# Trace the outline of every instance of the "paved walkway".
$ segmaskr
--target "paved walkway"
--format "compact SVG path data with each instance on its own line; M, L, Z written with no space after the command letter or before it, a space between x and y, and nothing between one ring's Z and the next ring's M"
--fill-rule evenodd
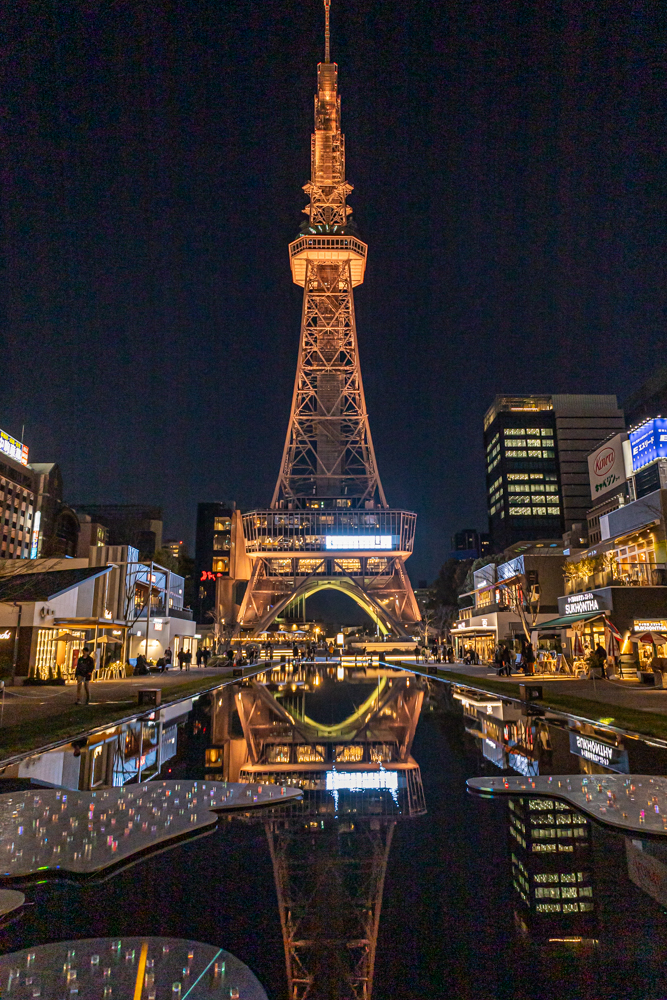
M218 677L222 682L232 677L232 669L227 667L194 668L189 671L172 668L168 673L126 678L121 680L107 680L90 682L91 704L118 704L121 709L125 706L136 706L138 699L137 689L145 687L158 687L164 690L201 679L203 683L209 677L212 685ZM0 723L6 727L29 719L44 718L56 715L65 708L71 708L75 702L77 688L74 683L63 686L19 686L7 688L0 712ZM85 721L86 705L81 707L82 721Z
M584 698L605 703L610 705L652 712L667 713L667 689L658 689L642 685L638 681L576 680L571 677L560 677L549 674L545 675L535 674L527 679L522 673L514 674L509 678L497 676L496 670L487 665L473 666L459 662L452 664L425 664L407 660L403 663L413 662L416 670L426 672L429 666L435 666L444 673L451 671L469 676L471 680L483 686L485 680L492 679L507 686L509 695L518 694L518 685L527 681L543 685L545 699L548 695L548 688L553 686L560 694Z

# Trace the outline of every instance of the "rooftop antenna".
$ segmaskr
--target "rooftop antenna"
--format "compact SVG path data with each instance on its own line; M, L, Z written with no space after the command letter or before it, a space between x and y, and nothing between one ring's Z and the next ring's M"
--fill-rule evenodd
M325 16L325 63L330 63L330 10L331 0L324 0Z

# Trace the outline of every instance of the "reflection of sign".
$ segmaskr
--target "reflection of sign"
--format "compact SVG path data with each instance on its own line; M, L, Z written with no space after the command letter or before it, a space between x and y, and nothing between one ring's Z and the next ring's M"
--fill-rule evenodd
M658 458L667 456L667 418L656 418L646 422L634 431L630 431L629 438L631 447L633 471L636 471Z
M365 536L332 536L326 535L325 540L327 550L392 550L392 536L373 535Z
M657 901L661 906L667 906L667 866L656 858L636 846L630 838L625 838L628 873L630 879L642 890Z
M623 434L617 434L588 457L588 464L591 495L594 500L626 480L623 452Z
M594 612L603 610L600 600L597 595L590 593L569 595L565 600L565 604L563 614L567 615Z
M0 430L0 451L4 454L25 466L28 466L28 447L24 445L9 435L4 431Z
M621 773L629 773L629 765L627 751L598 739L570 731L569 737L570 743L570 752L591 762Z
M635 619L633 625L633 631L643 632L652 631L667 631L667 619L641 620Z

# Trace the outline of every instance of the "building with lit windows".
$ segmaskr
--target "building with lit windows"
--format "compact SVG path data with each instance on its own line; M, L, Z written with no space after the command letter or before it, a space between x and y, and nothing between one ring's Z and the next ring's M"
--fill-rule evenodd
M35 508L34 476L28 464L28 448L11 437L5 431L0 431L0 526L2 530L0 536L0 559L28 558L30 554Z
M591 824L582 815L561 801L532 797L509 800L509 827L512 874L515 897L514 917L517 930L522 937L537 944L557 944L566 941L594 946L598 939L592 867L592 843Z
M617 430L624 430L623 412L618 408L616 397L609 395L536 395L532 396L497 396L484 418L484 441L486 454L487 494L490 533L495 551L501 551L517 541L549 538L558 539L575 524L585 525L590 502L588 456L598 443Z
M202 626L211 625L211 613L218 612L228 626L235 621L250 574L249 562L246 555L242 516L234 501L198 503L197 517L195 559L195 619Z

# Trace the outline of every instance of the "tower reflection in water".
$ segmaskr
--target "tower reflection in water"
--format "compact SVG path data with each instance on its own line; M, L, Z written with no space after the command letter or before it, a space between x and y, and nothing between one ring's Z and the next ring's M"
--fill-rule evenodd
M370 998L385 874L396 822L426 813L420 770L410 752L424 696L424 683L415 676L390 669L346 670L342 682L336 669L320 664L292 672L281 666L243 687L224 689L213 709L213 748L207 751L207 765L232 780L299 785L305 798L265 822L265 828L273 865L286 959L288 994L292 1000L308 997ZM244 737L233 730L236 710Z

